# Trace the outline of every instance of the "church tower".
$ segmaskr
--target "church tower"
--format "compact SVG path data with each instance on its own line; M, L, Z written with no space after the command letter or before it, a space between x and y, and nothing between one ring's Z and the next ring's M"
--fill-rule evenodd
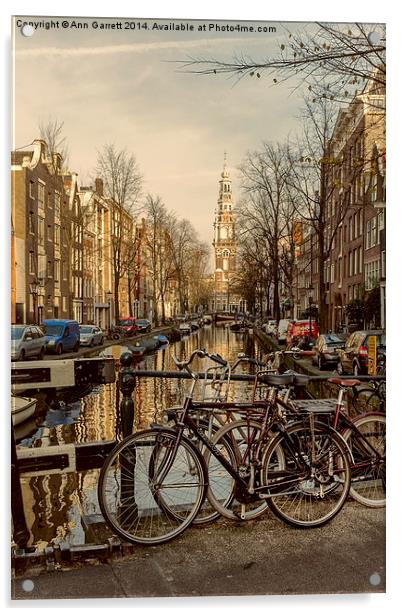
M235 215L233 211L232 192L232 185L227 165L225 153L223 170L219 182L219 191L217 205L215 210L214 233L213 243L215 255L214 290L213 309L217 312L237 312L239 309L239 298L233 291L234 277L236 270L236 248Z

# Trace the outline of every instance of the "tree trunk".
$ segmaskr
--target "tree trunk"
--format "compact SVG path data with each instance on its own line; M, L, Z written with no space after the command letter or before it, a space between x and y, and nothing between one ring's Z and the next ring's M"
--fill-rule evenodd
M114 314L114 318L116 325L120 319L120 315L119 296L119 282L120 282L118 274L117 275L115 270L114 289L114 308L115 306Z

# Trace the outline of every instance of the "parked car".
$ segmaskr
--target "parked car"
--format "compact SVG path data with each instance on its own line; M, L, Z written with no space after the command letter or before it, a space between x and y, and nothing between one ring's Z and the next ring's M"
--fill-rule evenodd
M352 333L346 340L344 348L340 350L337 368L339 374L367 375L368 371L368 340L369 336L375 336L376 340L377 356L386 349L386 333L382 330L364 330Z
M337 349L340 349L344 347L344 341L338 336L334 334L320 334L318 337L313 348L315 354L312 358L312 363L318 366L319 370L321 370L327 366L337 366L339 359L339 354Z
M30 325L11 325L11 361L22 361L29 357L36 357L42 360L46 350L46 338L42 330L38 326Z
M98 327L94 325L80 325L80 346L90 346L92 347L96 345L102 345L104 340L104 334L102 330Z
M284 343L286 342L286 338L288 326L290 322L290 319L281 319L279 321L276 333L278 343Z
M118 321L118 328L121 333L125 336L129 337L133 336L137 333L137 329L136 320L134 317L127 316L129 317L124 317Z
M52 319L43 320L43 328L47 342L46 351L60 355L66 351L78 351L80 346L80 328L78 322L74 320Z
M138 333L145 332L147 333L151 331L152 327L152 326L151 322L147 319L136 319L136 323L137 331Z

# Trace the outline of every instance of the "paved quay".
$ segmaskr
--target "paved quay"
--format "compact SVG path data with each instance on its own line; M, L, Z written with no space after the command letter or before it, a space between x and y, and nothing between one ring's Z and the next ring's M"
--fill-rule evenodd
M131 556L114 558L105 563L77 563L53 572L27 571L12 581L12 598L17 600L151 597L174 597L302 594L353 593L385 593L385 510L365 508L349 500L338 516L324 527L313 529L296 529L284 524L269 512L254 522L234 523L222 519L208 526L191 528L178 538L160 546L137 546Z

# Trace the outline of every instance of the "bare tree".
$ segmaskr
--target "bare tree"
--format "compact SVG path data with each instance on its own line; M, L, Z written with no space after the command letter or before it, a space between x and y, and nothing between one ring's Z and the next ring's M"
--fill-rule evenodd
M314 25L307 24L296 32L291 32L286 26L287 36L280 44L277 54L272 57L259 60L243 55L238 55L228 62L213 58L192 58L180 62L184 71L205 75L228 74L240 79L246 76L260 78L264 75L271 78L271 84L275 85L295 76L299 77L298 84L307 85L314 97L321 97L340 102L349 102L355 93L356 89L361 90L370 79L379 90L384 90L386 81L385 32L385 24L340 24L318 23Z
M150 258L150 262L151 266L149 271L152 281L152 288L154 319L156 324L159 324L160 319L164 324L166 318L165 309L165 302L169 283L175 273L175 269L173 255L171 237L169 233L169 229L172 225L172 215L169 214L160 196L153 196L148 194L145 201L146 223L146 243Z
M287 238L287 220L290 215L289 204L287 200L287 191L286 178L289 172L289 164L286 147L264 143L261 152L249 153L241 168L243 180L244 199L242 205L242 235L254 238L256 246L256 263L262 259L266 262L261 264L261 269L269 268L269 272L273 288L273 313L276 319L280 319L280 282L281 278L280 263L280 256Z
M98 154L96 174L103 179L106 197L110 213L110 244L113 275L115 316L116 322L120 317L120 307L119 290L122 279L128 274L128 269L133 266L134 261L132 253L133 231L133 222L140 210L140 199L142 183L142 178L136 158L125 149L117 150L113 144L106 144Z
M182 314L187 310L188 292L188 274L193 258L193 254L192 250L195 246L196 242L196 234L194 229L189 221L185 219L180 220L171 216L170 221L169 235L172 243L171 249L173 262L175 268L177 284L177 288L179 303L179 309Z
M55 161L52 156L57 153L61 156L63 163L63 168L67 170L69 163L69 147L67 141L67 137L63 135L64 127L64 122L57 119L48 118L47 120L41 119L38 124L40 136L46 143L46 156L53 169L53 173L57 172L57 166Z

